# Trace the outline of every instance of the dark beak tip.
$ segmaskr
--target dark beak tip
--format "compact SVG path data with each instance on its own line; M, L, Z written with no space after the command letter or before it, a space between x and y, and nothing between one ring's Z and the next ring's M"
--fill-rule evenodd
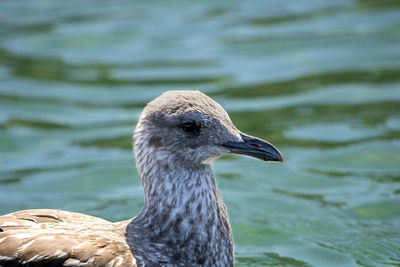
M285 161L282 154L278 151L279 155L279 156L277 161L283 164Z
M275 146L270 143L264 140L265 144L264 146L268 152L268 154L264 155L264 160L267 161L272 161L282 163L284 163L284 159L282 154Z
M264 161L271 161L281 163L283 164L285 161L281 153L277 150L276 149L277 154L272 157L264 156Z

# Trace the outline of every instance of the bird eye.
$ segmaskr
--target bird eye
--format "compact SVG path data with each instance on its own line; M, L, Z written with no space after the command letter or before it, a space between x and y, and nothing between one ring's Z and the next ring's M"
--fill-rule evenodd
M200 125L199 125L194 121L186 121L181 124L181 129L182 127L183 131L190 133L199 133L200 129Z

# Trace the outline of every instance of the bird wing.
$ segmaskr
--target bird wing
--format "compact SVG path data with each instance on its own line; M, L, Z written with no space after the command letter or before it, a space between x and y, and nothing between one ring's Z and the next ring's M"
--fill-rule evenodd
M26 210L8 214L0 217L0 267L15 266L81 266L96 267L100 266L113 267L122 266L137 267L136 262L125 239L125 229L128 221L114 223L95 217L78 213L59 210L43 210Z

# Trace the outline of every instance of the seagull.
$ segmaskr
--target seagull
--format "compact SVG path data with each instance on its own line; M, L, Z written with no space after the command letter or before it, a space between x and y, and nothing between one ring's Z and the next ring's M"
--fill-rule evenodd
M234 266L234 259L232 234L226 208L219 191L210 164L221 155L229 153L248 155L262 160L284 162L281 153L269 142L243 133L236 128L223 108L209 97L198 91L167 91L147 104L140 116L133 138L133 147L135 152L137 168L145 194L145 202L142 211L133 219L114 223L89 215L61 210L42 209L18 211L0 217L0 267L76 266L99 267L147 267L163 266L167 267L186 266Z

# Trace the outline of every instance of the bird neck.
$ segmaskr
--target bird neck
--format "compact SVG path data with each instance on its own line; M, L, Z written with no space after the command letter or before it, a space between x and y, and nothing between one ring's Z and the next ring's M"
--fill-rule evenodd
M182 166L178 161L164 160L155 156L150 159L136 158L139 171L145 192L145 204L141 213L131 221L128 227L127 237L133 248L132 251L139 262L159 263L164 266L186 266L196 262L200 265L209 266L222 263L225 267L233 265L233 245L230 226L225 206L218 189L210 165L203 165L194 167Z

